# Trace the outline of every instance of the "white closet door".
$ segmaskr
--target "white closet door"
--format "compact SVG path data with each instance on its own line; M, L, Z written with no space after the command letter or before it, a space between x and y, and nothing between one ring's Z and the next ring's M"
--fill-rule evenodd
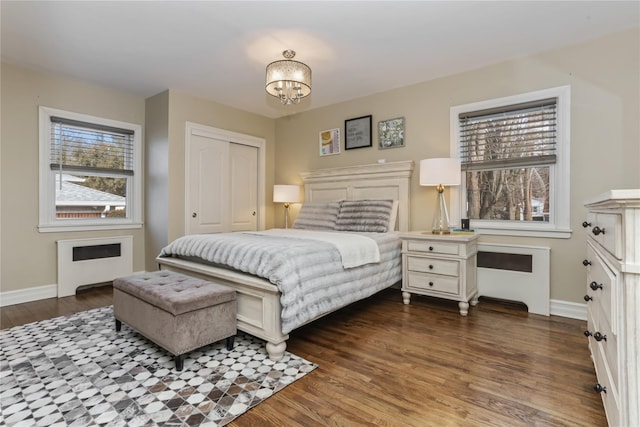
M186 212L186 234L207 233L212 233L229 231L230 216L228 203L230 186L229 181L229 142L199 135L191 134L189 156L187 162L188 172L188 181L186 191L186 201L188 208Z
M257 204L258 182L257 169L258 171L258 151L257 147L242 144L230 143L229 148L230 205L230 231L246 231L257 230Z

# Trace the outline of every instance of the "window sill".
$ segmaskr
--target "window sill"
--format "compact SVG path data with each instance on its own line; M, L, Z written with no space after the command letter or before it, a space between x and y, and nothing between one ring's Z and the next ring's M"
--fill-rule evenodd
M127 223L117 224L111 223L109 224L71 224L67 225L53 224L40 224L38 227L39 232L43 233L56 232L66 232L89 231L114 230L125 229L135 229L142 228L143 224L141 223Z
M532 228L525 228L487 227L480 227L472 225L472 227L478 235L493 235L508 236L525 237L548 238L554 238L567 239L572 237L572 230L563 228L538 228L540 229Z

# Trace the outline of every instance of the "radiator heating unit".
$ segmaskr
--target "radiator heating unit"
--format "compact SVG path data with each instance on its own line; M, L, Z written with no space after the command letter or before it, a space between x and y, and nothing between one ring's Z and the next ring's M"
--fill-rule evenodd
M119 236L115 237L94 238L67 240L57 240L58 272L58 286L57 293L58 297L74 295L78 287L112 281L116 278L132 274L133 268L133 236Z
M529 312L548 316L550 312L550 248L546 247L511 245L483 243L478 245L477 264L477 284L479 296L491 297L525 303Z

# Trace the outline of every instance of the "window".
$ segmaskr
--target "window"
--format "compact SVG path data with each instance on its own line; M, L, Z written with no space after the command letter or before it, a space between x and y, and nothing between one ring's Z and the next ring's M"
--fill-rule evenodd
M556 237L570 237L569 220L569 101L570 91L568 86L451 108L452 156L461 158L462 185L458 189L458 195L451 194L456 203L452 208L452 216L456 219L466 217L471 220L471 226L480 233Z
M40 107L40 221L39 228L41 232L55 231L108 229L141 227L142 188L141 165L141 126L44 107Z

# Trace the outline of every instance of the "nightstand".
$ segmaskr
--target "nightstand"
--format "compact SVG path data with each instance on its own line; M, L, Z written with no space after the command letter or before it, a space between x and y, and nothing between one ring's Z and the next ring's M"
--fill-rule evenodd
M409 304L411 293L448 299L458 301L460 315L464 316L468 314L469 305L477 305L478 295L476 280L477 235L456 234L448 235L435 235L417 231L406 233L399 233L402 240L402 261L403 265L402 294L404 304Z

